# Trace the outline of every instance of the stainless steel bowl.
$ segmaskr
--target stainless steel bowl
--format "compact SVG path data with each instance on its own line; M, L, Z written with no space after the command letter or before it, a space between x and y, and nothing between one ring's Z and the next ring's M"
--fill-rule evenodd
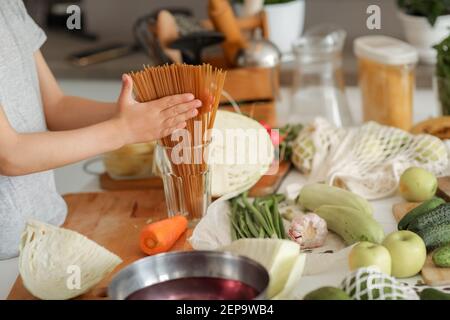
M138 260L122 270L114 277L108 288L108 295L111 299L118 300L124 300L132 294L144 288L171 280L186 278L214 278L238 281L256 290L257 294L255 299L260 300L266 298L266 290L269 283L269 276L267 270L258 263L248 258L224 252L208 251L191 251L189 252L180 252L166 253L148 257Z

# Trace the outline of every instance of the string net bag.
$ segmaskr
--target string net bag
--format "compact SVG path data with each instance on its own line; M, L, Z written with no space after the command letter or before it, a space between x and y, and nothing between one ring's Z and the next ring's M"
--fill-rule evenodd
M414 289L406 284L398 282L395 278L383 273L379 271L378 267L373 266L371 267L358 269L348 275L341 283L341 289L345 291L352 299L357 300L420 300Z
M347 189L369 200L373 200L392 195L397 190L401 174L408 168L413 166L423 168L438 176L443 175L448 165L448 158L446 146L441 140L433 136L424 134L414 135L393 127L384 126L374 122L368 122L360 127L346 128L337 128L324 119L318 118L305 128L299 135L293 144L293 152L292 161L296 167L308 177L308 183L321 182Z

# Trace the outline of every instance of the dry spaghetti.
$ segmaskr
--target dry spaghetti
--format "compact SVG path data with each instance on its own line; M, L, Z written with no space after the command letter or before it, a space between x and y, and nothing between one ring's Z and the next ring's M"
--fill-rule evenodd
M225 79L226 72L206 64L196 66L183 64L168 65L152 67L146 67L141 71L131 73L134 83L134 90L137 101L145 102L176 94L191 93L202 102L202 106L198 109L198 115L187 121L186 128L190 138L183 142L182 153L189 152L189 161L180 163L173 160L171 154L167 156L171 162L172 174L179 178L181 182L181 189L176 189L176 194L168 199L166 191L166 202L180 200L180 207L185 208L191 219L200 219L205 209L205 194L210 194L210 190L204 190L209 187L205 176L208 170L208 165L203 156L209 144L211 130L213 126ZM173 139L169 136L161 139L160 144L166 147L166 152L181 142ZM202 154L199 159L195 153Z

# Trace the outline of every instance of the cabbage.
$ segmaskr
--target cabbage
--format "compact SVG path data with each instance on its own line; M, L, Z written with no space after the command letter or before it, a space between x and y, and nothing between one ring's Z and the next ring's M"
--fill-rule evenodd
M278 300L282 300L293 299L293 292L298 284L302 276L305 265L306 259L306 254L301 253L296 259L291 270L288 278L284 287L282 291L272 298Z
M32 295L40 299L57 300L70 299L86 292L98 283L118 265L123 261L119 257L77 232L57 227L36 221L29 221L23 234L20 246L19 271L24 285Z
M270 166L274 159L274 149L269 135L264 127L258 122L246 116L237 113L225 111L218 111L216 117L214 128L221 136L213 134L211 156L210 160L211 164L210 168L212 177L211 187L213 196L218 197L238 191L242 192L250 188L268 171ZM259 136L258 145L266 147L270 151L260 155L256 163L250 159L254 154L251 150L252 142L245 142L245 149L240 153L235 143L227 142L226 135L231 133L227 129L246 129L260 130L264 134ZM242 162L227 163L225 159L235 159ZM245 141L239 137L240 141Z
M283 295L289 293L301 275L304 263L304 254L300 254L300 248L298 244L289 240L271 239L240 239L233 242L229 245L221 248L222 251L227 251L253 259L265 267L269 271L270 281L267 293L268 298L271 298L282 292ZM291 276L292 269L297 274ZM286 288L286 291L282 290Z

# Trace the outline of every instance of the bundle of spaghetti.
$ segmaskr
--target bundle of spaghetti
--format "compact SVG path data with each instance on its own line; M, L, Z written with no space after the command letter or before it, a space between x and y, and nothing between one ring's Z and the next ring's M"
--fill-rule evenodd
M204 156L208 151L211 131L213 127L225 79L226 72L206 64L196 66L183 64L174 64L153 67L147 66L143 70L129 74L133 77L135 98L140 102L145 102L176 94L191 93L202 102L202 106L198 109L198 115L187 121L186 128L189 134L190 139L183 141L183 152L190 152L189 163L184 162L178 163L173 162L171 156L168 155L174 175L181 178L182 184L182 190L177 191L182 193L185 205L191 218L196 219L200 218L203 213L204 207L205 192L210 192L205 187L208 165ZM173 141L170 136L161 139L160 143L169 150L177 145L181 141ZM178 194L174 199L179 199Z

